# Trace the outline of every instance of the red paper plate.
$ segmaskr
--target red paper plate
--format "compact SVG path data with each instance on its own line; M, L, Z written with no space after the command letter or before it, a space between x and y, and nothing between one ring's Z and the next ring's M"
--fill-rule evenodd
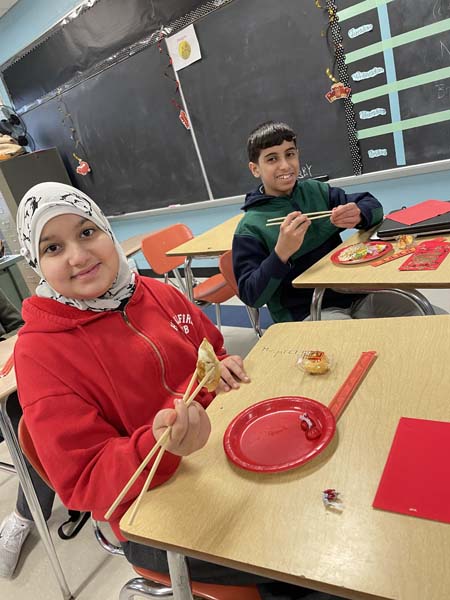
M393 249L393 247L391 243L383 241L369 241L369 242L355 244L347 246L336 251L331 257L331 261L336 264L343 265L352 265L371 261L372 260L377 259L383 256ZM339 257L344 251L355 246L359 246L360 244L370 248L371 252L364 257L354 260L343 260ZM378 246L383 248L379 250L377 248Z
M226 430L223 441L226 454L233 463L247 470L262 472L276 472L291 469L305 463L325 449L333 437L335 430L335 419L328 407L312 399L295 396L284 396L263 401L249 407L236 416ZM320 437L309 441L301 427L300 415L306 412L313 419L321 431Z

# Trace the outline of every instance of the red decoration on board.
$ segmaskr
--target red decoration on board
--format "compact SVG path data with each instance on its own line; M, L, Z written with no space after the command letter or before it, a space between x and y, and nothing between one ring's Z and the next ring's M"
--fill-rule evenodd
M89 164L85 161L80 161L78 167L76 168L76 172L79 174L84 176L88 174L91 170Z
M331 103L339 99L346 99L350 96L351 92L351 88L345 85L341 82L336 82L331 86L331 90L325 94L326 99Z
M74 153L73 152L73 157L79 162L78 166L76 168L76 172L80 175L84 176L88 174L91 170L89 163L79 157Z

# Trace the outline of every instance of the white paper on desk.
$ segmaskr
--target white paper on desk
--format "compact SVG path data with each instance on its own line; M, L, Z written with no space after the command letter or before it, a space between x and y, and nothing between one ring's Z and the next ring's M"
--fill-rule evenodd
M201 59L201 52L194 27L192 24L170 37L166 39L169 53L175 70L177 71Z

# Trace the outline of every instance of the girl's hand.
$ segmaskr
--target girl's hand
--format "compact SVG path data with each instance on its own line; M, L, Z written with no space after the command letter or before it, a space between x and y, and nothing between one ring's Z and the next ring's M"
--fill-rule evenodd
M276 253L282 262L286 263L293 254L298 251L302 244L306 233L311 223L311 221L298 210L287 215L280 227L280 233L275 248Z
M353 228L359 224L361 220L361 212L357 205L354 202L342 205L341 205L332 209L332 213L330 219L332 224L339 228L344 229L349 228Z
M216 389L216 393L227 392L233 389L237 389L240 387L239 382L249 383L250 379L245 371L242 358L237 355L227 357L220 362L221 379L217 388Z
M169 426L172 426L168 442L164 446L167 451L179 456L185 456L190 454L203 447L206 443L209 437L211 430L211 424L205 410L200 404L195 401L187 408L182 399L175 399L175 409L163 409L156 414L152 428L155 439L158 440Z

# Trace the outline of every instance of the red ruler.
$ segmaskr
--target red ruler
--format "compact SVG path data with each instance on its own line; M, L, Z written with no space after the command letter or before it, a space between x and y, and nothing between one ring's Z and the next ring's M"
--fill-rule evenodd
M367 352L362 352L358 360L352 369L350 373L333 398L328 407L337 421L345 408L353 396L356 390L364 378L377 357L376 351L365 351Z
M416 248L412 247L407 249L401 250L389 256L387 256L371 262L370 264L375 267L385 264L411 254L415 252Z

